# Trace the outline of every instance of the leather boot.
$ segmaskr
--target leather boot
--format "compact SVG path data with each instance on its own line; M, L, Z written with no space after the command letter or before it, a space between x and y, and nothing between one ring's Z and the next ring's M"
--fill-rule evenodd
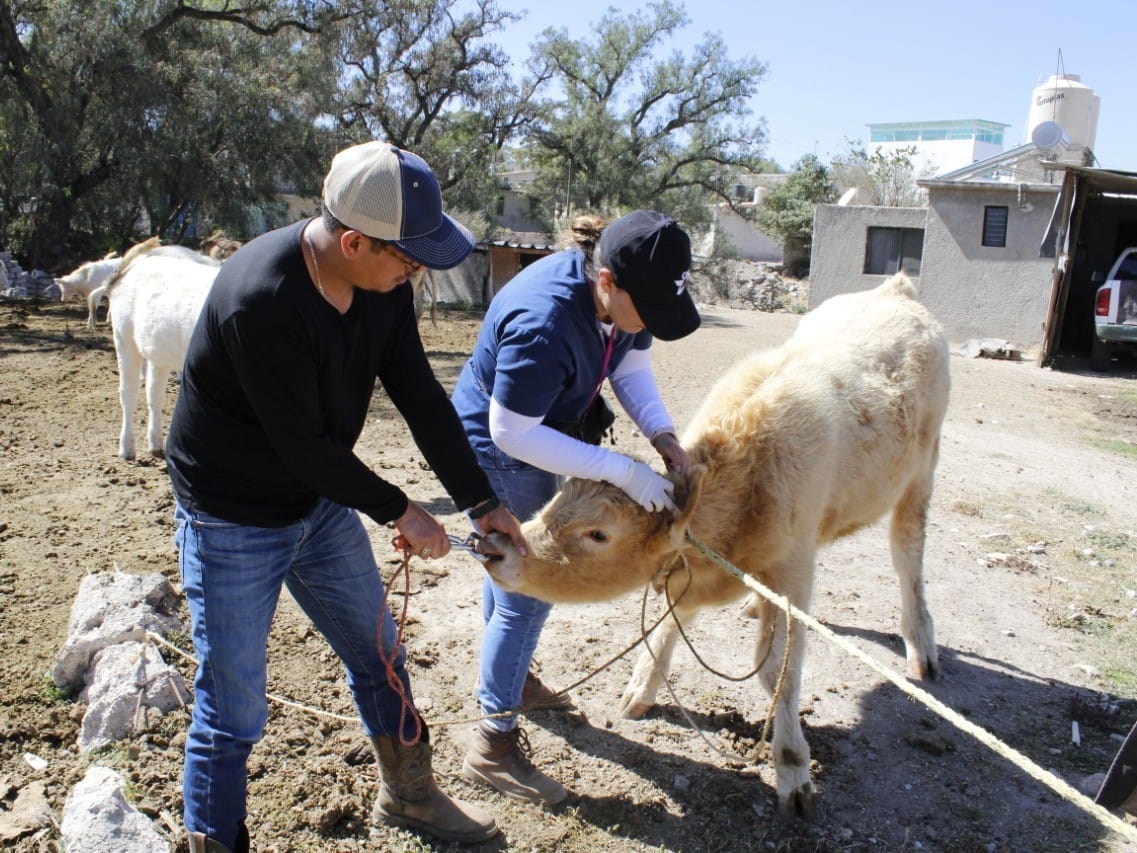
M373 819L390 825L423 832L440 839L464 844L484 841L499 832L495 819L480 807L448 796L436 784L432 770L432 752L424 725L422 740L410 747L403 746L398 737L374 736L370 738L378 760L381 783L372 814Z
M463 773L468 778L488 785L505 794L521 800L554 804L561 802L568 796L568 789L536 768L528 758L529 746L527 737L519 726L508 732L501 732L490 727L483 721L476 727L472 744L463 764Z
M573 700L567 692L555 692L544 684L531 670L527 674L523 688L521 700L522 707L526 709L550 709L555 710L573 707Z
M243 822L239 827L236 847L231 849L220 842L197 832L189 832L189 853L247 853L250 849L250 841L246 827Z
M530 670L527 673L523 687L518 714L530 710L558 710L574 707L572 697L566 692L556 692L544 684L537 675ZM479 687L476 683L473 692L474 700L478 700Z

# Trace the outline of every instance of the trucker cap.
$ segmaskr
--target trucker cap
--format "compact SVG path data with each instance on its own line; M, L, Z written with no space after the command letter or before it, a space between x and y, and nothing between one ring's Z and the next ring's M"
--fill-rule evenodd
M465 227L443 212L440 187L434 174L422 158L384 141L372 141L350 147L336 154L324 182L323 204L335 218L349 228L390 243L409 258L433 269L449 269L463 261L473 249L475 238Z
M599 245L602 264L613 272L618 287L628 292L637 311L649 332L655 337L667 341L679 339L695 331L700 326L700 317L688 289L691 261L690 239L677 222L664 214L648 210L637 210L612 222L602 232Z

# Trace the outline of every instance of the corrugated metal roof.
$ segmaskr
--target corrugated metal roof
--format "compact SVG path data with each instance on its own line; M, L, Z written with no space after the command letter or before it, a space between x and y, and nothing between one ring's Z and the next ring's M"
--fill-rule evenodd
M488 246L495 246L501 248L526 249L541 251L555 251L556 245L546 234L531 232L510 232L502 235L501 239L484 242Z

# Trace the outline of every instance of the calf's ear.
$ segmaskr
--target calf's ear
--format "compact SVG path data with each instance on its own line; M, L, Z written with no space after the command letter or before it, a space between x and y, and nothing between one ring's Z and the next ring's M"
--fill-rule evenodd
M679 510L674 523L679 526L685 527L693 513L699 501L707 469L704 465L692 464L684 473L668 472L667 477L674 483L673 498Z

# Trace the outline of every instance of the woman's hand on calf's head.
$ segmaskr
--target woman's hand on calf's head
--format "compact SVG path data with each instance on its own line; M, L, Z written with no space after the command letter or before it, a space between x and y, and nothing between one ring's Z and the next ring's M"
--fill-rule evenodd
M675 510L676 506L672 498L673 484L644 463L630 459L631 466L623 481L615 484L645 509L653 512L665 509Z

